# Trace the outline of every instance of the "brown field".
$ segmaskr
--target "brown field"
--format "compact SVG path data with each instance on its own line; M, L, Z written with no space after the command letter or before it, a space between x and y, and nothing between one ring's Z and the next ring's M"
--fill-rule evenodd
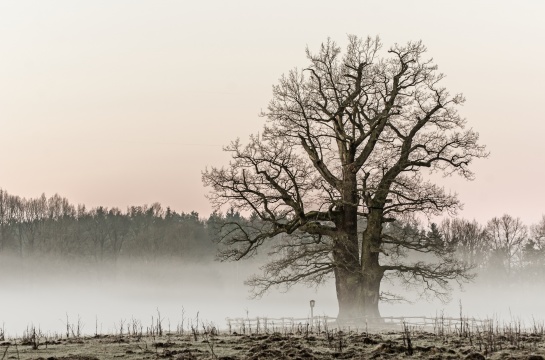
M515 325L485 329L453 329L436 328L426 332L421 328L409 327L373 332L328 330L315 333L300 331L294 332L255 333L250 335L230 334L217 334L215 329L160 336L140 335L99 335L91 337L81 337L55 338L43 336L27 336L22 339L6 339L0 342L0 360L11 359L83 360L106 359L245 359L435 359L525 359L532 360L545 359L545 335L542 328L525 331Z

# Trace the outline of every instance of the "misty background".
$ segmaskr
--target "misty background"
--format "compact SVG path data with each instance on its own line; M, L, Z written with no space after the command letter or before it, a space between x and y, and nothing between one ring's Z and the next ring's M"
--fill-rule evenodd
M274 255L272 246L264 245L255 257L244 261L222 263L214 260L218 249L218 225L226 220L246 221L242 215L229 209L225 214L214 212L207 218L199 217L198 212L178 213L157 203L124 209L77 206L59 195L23 198L0 189L0 298L2 302L0 317L8 334L20 334L30 325L40 326L45 331L62 332L67 323L81 322L85 333L114 332L122 321L127 322L134 318L146 325L159 312L165 320L164 327L173 331L185 320L185 327L197 316L222 328L226 326L226 317L290 317L304 318L310 315L309 300L316 300L315 315L335 316L338 310L333 281L327 282L318 288L297 286L286 293L275 289L259 300L253 299L244 282ZM384 290L404 297L407 301L380 304L382 316L438 315L459 316L461 303L464 315L483 318L494 317L507 321L512 318L528 322L545 317L540 299L545 292L545 216L536 224L527 224L509 215L500 215L483 224L458 218L451 218L427 226L415 221L390 225L392 231L402 230L415 236L422 232L448 246L454 247L459 258L474 267L475 280L460 288L455 282L448 302L441 302L435 293L422 293L421 287L405 288L402 283L385 281Z
M229 156L220 149L238 136L242 139L260 130L265 120L257 116L271 98L271 87L284 72L305 64L305 45L314 50L329 36L343 47L347 34L380 35L386 45L421 39L446 77L445 84L453 93L463 92L468 100L462 111L492 154L488 160L473 163L477 178L472 182L451 178L439 180L446 189L456 192L465 206L456 220L431 219L437 225L420 224L418 231L435 231L446 244L457 247L459 256L475 266L476 279L461 291L455 287L449 303L419 297L419 289L405 289L396 284L384 284L384 288L400 289L414 303L381 304L382 315L434 315L442 310L457 316L460 299L468 316L545 317L541 301L544 297L543 226L545 129L542 85L545 81L545 24L542 20L545 3L536 1L407 2L331 1L202 1L198 2L122 0L121 1L0 1L0 189L0 315L8 334L20 334L31 323L47 331L63 331L67 313L72 323L80 316L86 333L94 333L96 319L103 332L112 331L122 319L137 318L147 325L158 309L173 325L183 318L199 316L224 326L226 316L309 316L308 300L316 299L315 314L337 315L337 304L332 281L317 289L298 287L287 293L272 292L260 300L249 300L243 281L268 259L266 248L252 260L236 263L214 262L217 245L210 230L216 216L236 216L232 213L214 214L201 183L201 172L205 167L226 164Z

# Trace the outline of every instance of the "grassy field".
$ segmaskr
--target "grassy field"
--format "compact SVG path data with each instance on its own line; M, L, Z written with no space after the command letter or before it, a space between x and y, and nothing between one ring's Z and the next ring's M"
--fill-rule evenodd
M545 334L542 327L524 330L516 322L502 326L474 327L438 327L427 329L406 325L401 327L367 332L350 330L342 331L335 329L313 333L299 330L294 333L286 329L281 332L243 334L231 333L218 333L215 328L203 327L200 331L194 328L183 333L157 335L128 334L85 336L44 336L33 331L18 339L5 339L0 342L0 360L9 359L25 360L30 359L64 360L73 359L85 360L102 359L231 359L381 359L523 359L534 360L545 359Z

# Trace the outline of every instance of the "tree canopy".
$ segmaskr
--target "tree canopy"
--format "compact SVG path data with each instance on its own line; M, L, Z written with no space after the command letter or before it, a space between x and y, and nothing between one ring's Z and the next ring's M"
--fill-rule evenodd
M251 255L269 239L278 239L280 234L287 235L278 249L288 249L282 259L265 267L265 275L253 280L251 284L267 288L271 285L304 281L321 281L328 273L335 276L340 309L339 317L377 316L380 283L386 273L422 281L433 290L433 283L444 286L446 280L465 276L467 269L430 238L396 237L384 233L384 224L414 213L435 214L455 211L461 206L457 197L431 181L424 170L447 175L456 174L468 179L474 176L470 168L473 159L487 157L486 148L478 143L478 133L466 127L466 121L456 110L465 100L461 94L452 95L440 84L444 77L433 62L425 57L426 49L420 41L394 45L383 55L381 39L349 36L345 52L334 42L328 39L317 52L306 51L309 63L304 69L295 69L280 78L264 116L267 121L262 133L251 137L245 146L238 139L226 147L233 159L228 167L208 169L203 174L204 184L211 187L210 200L218 209L227 204L238 211L254 213L259 221L251 223L231 222L226 225L222 240L229 247L220 255L225 259L237 260ZM422 263L404 264L385 258L393 247L433 253L440 257L439 266ZM365 218L364 227L358 227L358 217Z

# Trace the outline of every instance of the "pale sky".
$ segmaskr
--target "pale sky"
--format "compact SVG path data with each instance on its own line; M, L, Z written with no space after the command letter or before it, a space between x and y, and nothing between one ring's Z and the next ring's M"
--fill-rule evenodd
M23 198L58 193L76 204L124 208L157 201L178 211L197 211L204 217L211 212L200 177L206 166L227 164L228 158L221 148L239 136L243 141L262 128L264 120L257 115L271 99L271 88L282 74L295 67L306 67L305 46L315 49L329 37L344 45L348 34L380 36L386 46L421 39L447 79L443 83L452 93L463 92L468 101L460 111L491 151L490 158L473 163L477 179L471 183L457 178L441 179L447 189L458 193L465 206L460 216L483 222L507 212L529 224L537 222L545 212L545 138L544 86L545 82L545 2L539 0L515 1L249 1L119 1L44 1L1 0L0 4L0 187Z

